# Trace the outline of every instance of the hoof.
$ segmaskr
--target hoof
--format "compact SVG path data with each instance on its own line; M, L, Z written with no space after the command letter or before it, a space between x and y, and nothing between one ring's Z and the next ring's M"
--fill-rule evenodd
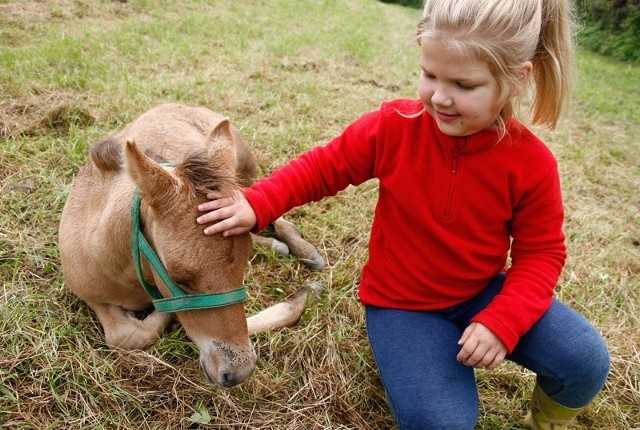
M317 252L313 252L306 258L300 260L308 267L313 270L317 271L321 271L326 267L326 263L323 257Z
M295 302L300 303L304 303L305 308L311 305L317 304L324 291L324 285L319 281L313 281L306 286L298 289L286 302L293 303Z
M283 242L273 239L272 249L277 255L281 257L285 257L289 256L290 252L289 247Z
M324 291L324 286L321 282L317 281L316 281L309 283L309 287L312 293L314 293L317 297L321 296Z

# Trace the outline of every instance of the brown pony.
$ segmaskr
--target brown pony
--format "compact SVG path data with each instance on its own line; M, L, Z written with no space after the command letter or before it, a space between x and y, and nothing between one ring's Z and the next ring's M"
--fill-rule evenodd
M62 269L67 286L94 310L104 330L107 346L128 349L140 349L155 343L175 315L199 349L201 367L210 380L223 386L232 386L246 379L253 372L256 357L248 335L296 323L303 311L309 289L302 289L286 302L277 304L247 319L242 303L237 302L213 308L187 310L167 313L154 310L143 319L136 318L136 313L151 308L152 300L139 281L154 286L164 298L173 297L170 288L147 258L142 258L137 270L132 259L132 198L137 191L141 196L139 212L140 229L171 279L188 295L213 295L230 292L242 286L245 268L252 253L252 240L249 234L224 238L220 235L206 236L195 221L198 204L205 201L207 192L216 191L226 193L252 182L256 175L256 159L228 119L205 108L166 103L145 113L117 134L94 146L91 151L91 162L79 170L62 214L59 231L59 241ZM281 219L275 223L276 234L281 233L291 249L317 269L324 267L324 261L311 245L303 241L290 223ZM264 237L267 245L275 243Z

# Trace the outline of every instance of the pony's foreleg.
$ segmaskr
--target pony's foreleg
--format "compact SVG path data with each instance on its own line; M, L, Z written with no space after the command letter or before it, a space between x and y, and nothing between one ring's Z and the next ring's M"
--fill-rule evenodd
M271 306L248 318L247 321L249 335L253 335L275 329L290 326L298 322L308 304L316 301L323 289L322 285L318 282L313 282L307 287L300 288L294 295L285 301Z
M95 312L104 330L106 344L111 348L119 348L130 350L143 349L157 342L160 336L173 318L172 314L165 314L154 311L142 320L136 318L133 312L125 310L121 307L108 304L92 302L88 304Z
M273 224L276 236L281 240L287 244L292 254L300 259L309 267L314 270L322 270L326 265L324 258L319 254L315 247L303 239L294 224L280 216Z
M289 254L289 247L284 243L276 239L270 237L266 237L252 234L253 243L258 245L274 251L281 257L287 257Z

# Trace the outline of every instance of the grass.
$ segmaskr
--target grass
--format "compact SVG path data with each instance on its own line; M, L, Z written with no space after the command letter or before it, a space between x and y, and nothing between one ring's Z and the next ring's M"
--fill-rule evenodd
M204 2L64 0L43 1L0 1L0 279L0 427L14 429L164 429L173 428L250 429L381 429L394 427L366 340L362 309L355 298L359 272L366 256L367 235L376 194L375 183L349 189L336 197L295 209L289 216L326 256L330 267L316 274L292 259L281 260L259 249L246 272L250 288L249 313L275 302L314 279L328 286L320 303L310 308L296 327L255 337L258 365L252 379L228 391L207 384L197 364L197 351L177 325L171 328L157 345L145 351L128 352L108 350L95 316L65 288L60 271L57 246L57 225L74 173L86 162L89 145L117 130L150 107L169 101L208 106L229 116L256 150L264 174L312 146L325 142L363 112L376 108L383 99L415 96L418 53L411 39L418 13L415 9L365 0L310 2L263 0ZM605 335L612 353L613 369L603 393L578 419L573 429L640 429L640 220L638 191L640 187L639 142L640 106L639 69L581 51L575 97L567 117L555 133L539 130L559 158L567 210L566 227L570 257L559 286L559 297L592 320ZM477 372L482 405L478 429L515 429L524 412L534 376L508 363L494 372Z

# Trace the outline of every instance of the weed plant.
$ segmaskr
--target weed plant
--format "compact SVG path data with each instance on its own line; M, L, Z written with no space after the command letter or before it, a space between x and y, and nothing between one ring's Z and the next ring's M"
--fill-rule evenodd
M326 292L295 327L255 337L258 365L250 380L229 390L208 384L198 367L197 350L178 325L172 326L158 344L144 351L127 352L107 349L99 324L89 308L65 288L60 270L57 236L59 218L74 175L87 160L88 148L153 106L169 101L206 106L229 116L255 150L264 175L308 148L324 143L354 119L388 99L416 96L419 52L412 38L419 10L370 0L316 1L258 0L235 1L97 0L0 1L0 322L0 427L11 429L394 429L368 345L357 288L377 191L375 181L346 190L335 197L296 209L288 215L327 258L328 268L321 272L310 271L294 259L281 259L259 248L245 273L250 295L246 310L250 314L283 298L312 281L325 283ZM640 69L582 52L575 96L569 113L555 133L539 130L559 159L566 204L569 260L558 287L558 296L593 321L609 342L613 369L603 392L576 422L573 429L640 429L640 174L638 128L640 121ZM491 372L477 371L481 408L478 429L516 429L524 413L535 375L508 363Z

